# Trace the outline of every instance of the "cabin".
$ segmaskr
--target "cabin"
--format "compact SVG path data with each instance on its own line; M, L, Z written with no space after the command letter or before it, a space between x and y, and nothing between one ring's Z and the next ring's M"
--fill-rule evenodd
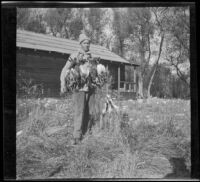
M60 74L63 67L65 65L69 55L75 52L80 49L80 45L78 41L66 39L55 37L48 35L36 33L31 32L22 30L17 30L16 45L16 57L17 73L23 72L25 79L32 79L38 84L42 84L44 89L44 95L50 97L54 97L59 96L60 90ZM137 67L140 65L131 63L123 58L112 52L106 48L102 46L91 44L90 49L93 57L101 57L101 62L109 71L112 78L112 83L109 89L117 90L118 94L125 94L129 93L133 98L137 91L136 76ZM131 67L133 71L131 73L132 81L127 81L127 75L126 71L125 71L127 67Z

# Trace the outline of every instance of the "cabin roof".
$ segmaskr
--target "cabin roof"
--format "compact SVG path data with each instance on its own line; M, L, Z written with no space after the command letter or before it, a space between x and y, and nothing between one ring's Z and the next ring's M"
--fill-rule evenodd
M65 54L71 54L75 52L79 49L80 49L80 45L78 41L66 39L62 38L54 37L50 35L41 34L28 31L21 30L17 30L17 38L16 36L17 41L16 45L17 47L26 48L37 50L49 51L54 52ZM137 63L131 63L123 58L112 52L106 48L102 46L91 44L90 49L91 52L94 57L100 57L101 59L116 62L125 64L138 65Z

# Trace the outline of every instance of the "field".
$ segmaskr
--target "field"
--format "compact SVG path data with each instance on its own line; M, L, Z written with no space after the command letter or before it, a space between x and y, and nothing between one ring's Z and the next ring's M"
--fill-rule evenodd
M97 126L93 127L92 133L87 133L84 138L81 144L75 146L71 145L73 128L73 102L71 97L56 99L51 98L37 99L16 99L17 106L16 115L17 139L16 143L17 155L17 179L40 179L63 178L171 178L180 178L189 177L191 164L190 157L190 146L191 142L190 135L190 101L186 100L169 100L156 98L152 98L142 102L133 100L119 101L115 100L115 103L121 108L118 114L111 114L109 119L116 123L119 127L118 130L99 130Z

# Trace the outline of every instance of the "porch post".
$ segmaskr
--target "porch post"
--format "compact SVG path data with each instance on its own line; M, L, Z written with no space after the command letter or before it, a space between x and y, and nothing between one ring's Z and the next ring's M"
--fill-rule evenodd
M108 93L108 83L106 83L106 96ZM106 71L108 74L108 63L106 66Z
M136 91L136 66L134 66L134 87L133 88L135 93Z
M118 67L118 100L120 97L120 64Z

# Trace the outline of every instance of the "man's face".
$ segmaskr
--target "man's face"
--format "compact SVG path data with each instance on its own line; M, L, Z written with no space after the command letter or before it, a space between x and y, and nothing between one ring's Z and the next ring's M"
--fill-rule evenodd
M90 41L89 40L85 40L81 43L81 47L85 52L89 51L90 47Z

